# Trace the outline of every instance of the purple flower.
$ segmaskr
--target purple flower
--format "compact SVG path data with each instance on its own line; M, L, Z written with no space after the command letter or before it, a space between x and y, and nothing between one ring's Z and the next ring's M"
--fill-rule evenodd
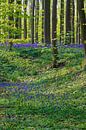
M32 95L31 95L26 98L30 100L35 97Z
M26 92L28 90L28 86L24 86L23 88Z
M0 43L0 46L3 46L5 44Z
M38 92L36 95L36 97L37 99L40 95Z
M20 48L25 47L27 48L30 47L37 48L38 46L38 44L36 43L32 44L28 43L26 44L16 44L12 45L16 48Z
M70 44L68 45L63 45L64 47L69 48L83 48L85 46L82 44Z

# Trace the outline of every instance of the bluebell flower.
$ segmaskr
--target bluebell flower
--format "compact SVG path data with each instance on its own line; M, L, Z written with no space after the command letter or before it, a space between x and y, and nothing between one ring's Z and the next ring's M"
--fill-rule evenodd
M38 92L36 95L36 98L40 97L40 94Z
M26 98L30 100L34 98L35 97L31 95Z
M0 46L3 46L5 44L0 43Z
M2 87L6 87L11 86L11 83L9 83L3 82L5 83L0 83L1 88Z
M24 86L23 88L26 92L28 90L28 86Z
M64 47L69 48L83 48L85 46L82 44L70 44L68 45L63 45Z

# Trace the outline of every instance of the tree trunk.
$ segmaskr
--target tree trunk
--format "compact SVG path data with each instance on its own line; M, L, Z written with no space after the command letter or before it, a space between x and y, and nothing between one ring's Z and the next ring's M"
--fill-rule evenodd
M76 43L80 44L80 21L78 7L79 9L78 5L78 1L76 1L76 19L77 17L76 22Z
M42 0L42 43L44 43L44 0Z
M39 0L35 0L35 8L36 6L35 15L35 42L38 43L38 33L39 21Z
M46 45L49 45L51 43L50 34L50 1L52 0L45 0L44 7L44 33L45 41L44 41Z
M14 12L14 9L12 9L10 13L10 15L8 15L9 25L9 39L10 39L14 38L14 34L12 28L11 27L15 26L13 25L14 23L13 24L14 20L14 14L13 16ZM8 0L9 8L9 10L12 5L14 1L15 0Z
M64 41L64 0L61 0L61 5L60 18L60 43L62 43L63 45Z
M65 41L66 39L65 44L70 44L71 42L71 0L67 0L66 3L66 37Z
M31 9L32 7L31 12L31 41L33 45L34 43L34 12L35 4L35 0L32 1Z
M25 5L24 10L24 38L27 39L27 0L24 1L24 7Z
M53 57L53 68L56 68L57 67L57 63L58 57L57 56L58 52L56 44L57 42L57 37L56 33L57 27L57 0L53 0L52 14L52 43Z
M15 22L15 26L18 30L18 33L15 33L15 38L17 39L21 38L21 15L20 17L22 9L20 7L18 11L16 11L16 15L17 15L15 19L16 19ZM21 1L22 0L17 0L16 3L18 6L21 6Z
M72 0L71 3L71 42L72 44L75 43L75 34L74 36L75 33L74 22L75 18L74 20L75 12L75 5L74 0Z
M84 8L84 0L80 1L81 0L77 0L78 6L78 10L81 24L81 33L82 43L84 44L85 56L86 54L86 20Z

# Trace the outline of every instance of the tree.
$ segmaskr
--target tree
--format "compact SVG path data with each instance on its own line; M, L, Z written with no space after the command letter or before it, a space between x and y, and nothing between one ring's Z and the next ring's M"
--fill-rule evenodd
M77 0L78 6L78 10L81 24L81 29L82 41L83 45L84 43L85 54L86 56L86 19L84 7L84 0L80 1L82 0Z
M61 5L60 18L60 42L63 43L64 43L64 0L61 0Z
M35 42L38 43L38 31L39 19L39 0L35 0L35 10L36 8L35 13Z
M34 16L35 4L35 0L32 0L31 7L31 17L30 15L31 19L31 41L33 45L34 43Z
M71 3L71 42L72 44L75 43L75 34L74 36L75 30L74 24L75 20L74 18L75 14L75 5L74 0L72 0Z
M15 38L19 38L17 39L21 38L21 10L22 12L21 5L21 0L16 0L16 11L15 24L16 29L17 27L18 33L15 33Z
M27 36L27 0L24 0L24 37L26 40Z
M18 4L13 1L15 0L7 0L6 3L3 1L1 3L1 9L0 7L1 11L1 15L0 17L1 21L0 28L1 32L0 36L0 40L5 43L9 42L10 48L12 48L12 46L14 38L17 38L18 37L20 33L18 32L20 32L19 27L20 24L18 22L20 16L19 12L20 14L21 11L19 7L22 5L18 5Z
M52 0L45 0L44 3L44 41L46 45L47 45L51 43L50 34L50 1Z
M9 22L8 20L9 26L9 39L15 38L14 37L14 30L13 32L14 24L14 0L8 0L9 7L8 5L9 11L8 18Z
M80 21L78 9L78 1L76 1L76 43L80 44Z
M57 63L58 57L57 56L58 52L56 44L57 42L57 34L56 36L57 32L56 34L57 26L57 0L53 0L52 13L52 43L53 57L53 68L56 68L57 67Z
M44 43L44 0L42 0L42 43Z
M4 1L2 1L4 0L0 1L0 42L4 43L6 40L8 36L8 29L9 31L8 22L8 17L7 13L9 9L8 8L8 2L4 3Z
M65 43L68 44L72 43L71 42L71 0L66 0L66 39Z

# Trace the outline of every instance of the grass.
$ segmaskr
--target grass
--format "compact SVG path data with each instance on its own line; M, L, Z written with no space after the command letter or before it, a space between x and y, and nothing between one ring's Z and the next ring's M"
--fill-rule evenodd
M0 47L0 82L6 82L10 83L13 82L15 83L26 82L26 84L15 85L8 85L8 87L6 87L0 86L0 113L1 111L0 117L1 119L0 130L6 129L4 130L79 130L86 129L86 72L82 67L83 59L84 55L83 50L75 48L74 49L70 48L60 48L59 51L59 58L60 58L59 62L64 61L66 62L65 66L60 68L54 69L51 68L52 60L52 56L51 49L43 48L36 49L34 48L27 48L15 49L15 48L11 51L6 51L4 47Z

